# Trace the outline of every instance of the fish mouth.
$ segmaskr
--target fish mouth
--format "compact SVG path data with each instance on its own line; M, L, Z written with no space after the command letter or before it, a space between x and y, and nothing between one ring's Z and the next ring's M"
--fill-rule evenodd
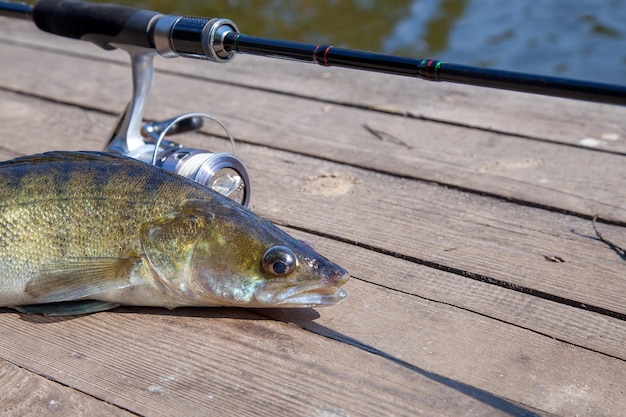
M299 308L334 305L340 303L347 295L345 291L336 285L332 285L322 282L318 282L309 284L297 285L286 288L284 283L271 283L271 282L258 289L255 295L258 302L264 307L270 307Z

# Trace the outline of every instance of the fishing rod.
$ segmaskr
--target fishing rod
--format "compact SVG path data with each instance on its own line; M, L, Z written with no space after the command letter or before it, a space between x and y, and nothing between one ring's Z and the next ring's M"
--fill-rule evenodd
M231 20L168 15L112 4L96 4L73 0L42 0L34 5L0 2L0 15L15 18L32 19L41 30L64 36L88 40L108 49L124 44L154 49L163 56L180 56L207 59L218 62L227 62L237 53L242 53L316 63L325 66L336 66L413 77L433 81L443 81L610 104L626 105L626 86L476 67L444 62L433 59L414 59L333 47L329 45L318 45L249 36L240 33L236 25Z

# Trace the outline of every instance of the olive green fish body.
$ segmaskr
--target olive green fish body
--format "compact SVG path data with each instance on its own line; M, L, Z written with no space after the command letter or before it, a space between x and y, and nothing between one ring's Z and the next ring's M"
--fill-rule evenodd
M252 307L329 305L340 301L346 294L337 287L347 280L347 272L238 204L195 182L132 159L96 152L53 152L0 163L0 306L14 306L82 300L98 300L117 304L173 307L239 305Z

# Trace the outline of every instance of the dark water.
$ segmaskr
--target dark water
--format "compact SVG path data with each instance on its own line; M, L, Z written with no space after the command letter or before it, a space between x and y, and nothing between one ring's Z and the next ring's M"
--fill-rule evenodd
M418 58L434 58L456 63L622 84L626 84L626 0L337 0L221 0L207 1L189 0L177 2L170 0L118 0L117 2L168 13L230 18L238 25L242 33L249 35L278 38L317 44L321 43L350 48Z

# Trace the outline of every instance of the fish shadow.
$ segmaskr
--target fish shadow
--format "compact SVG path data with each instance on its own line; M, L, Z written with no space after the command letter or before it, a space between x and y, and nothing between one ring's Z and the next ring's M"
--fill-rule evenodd
M309 323L321 317L317 310L310 308L278 308L266 309L262 308L222 307L182 307L171 309L156 307L147 307L121 306L109 311L122 314L147 314L163 316L178 317L204 318L208 319L217 318L225 318L245 320L277 320L267 313L272 310L285 318L283 321L295 324Z
M269 318L297 325L302 329L341 343L349 345L358 349L383 358L410 371L483 403L508 415L526 417L540 417L541 415L518 404L487 391L459 381L426 370L397 357L342 333L315 322L305 315L286 309L260 309L256 311L261 314L267 314Z
M46 316L39 314L30 314L22 313L10 308L0 308L0 313L14 313L18 314L20 319L27 322L35 324L45 324L56 323L78 319L87 315L108 313L121 314L137 314L161 316L203 318L207 319L226 318L244 320L275 320L267 315L259 314L268 309L249 309L234 307L183 307L172 309L157 307L121 306L104 312L72 315L56 316ZM312 322L320 317L319 313L315 310L311 308L290 308L288 314L294 321L294 323L301 323Z

